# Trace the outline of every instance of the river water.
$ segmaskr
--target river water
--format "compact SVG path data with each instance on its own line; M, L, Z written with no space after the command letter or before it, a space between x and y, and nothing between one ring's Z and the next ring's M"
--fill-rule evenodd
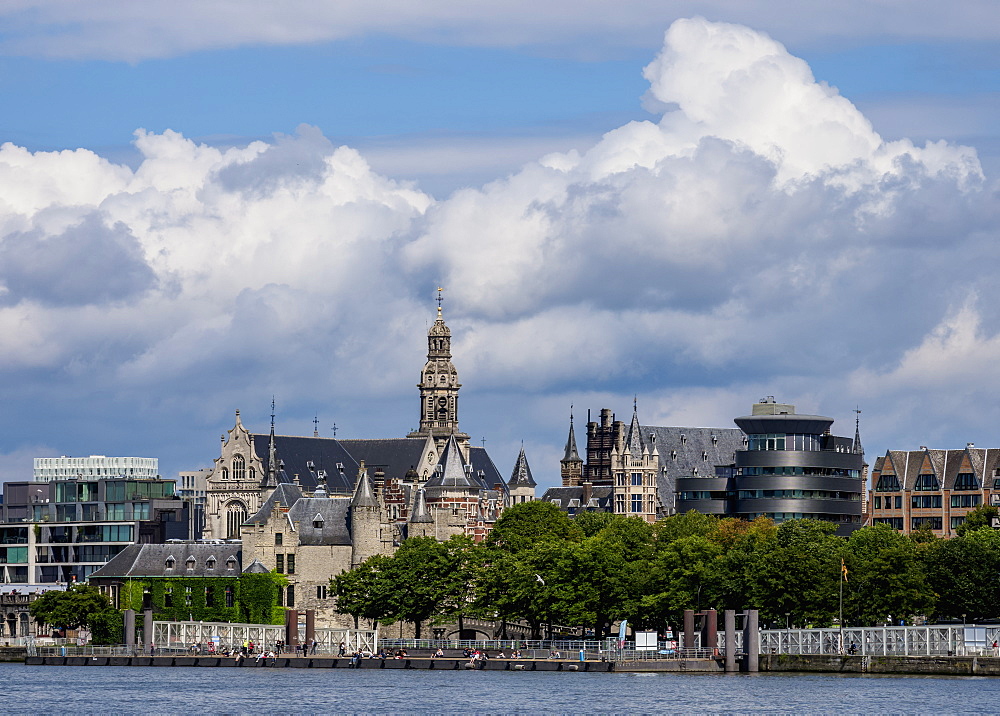
M40 667L0 663L0 714L195 713L540 713L916 713L939 714L1000 712L1000 677L907 677L801 674L713 675L552 672L250 669L107 667Z

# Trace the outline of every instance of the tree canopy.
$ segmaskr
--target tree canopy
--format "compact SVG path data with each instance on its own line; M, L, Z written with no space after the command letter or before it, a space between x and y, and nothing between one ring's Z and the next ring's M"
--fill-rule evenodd
M84 584L74 584L65 591L48 591L33 602L29 608L30 615L40 626L47 624L53 627L71 629L90 628L105 615L114 611L109 599L95 587Z

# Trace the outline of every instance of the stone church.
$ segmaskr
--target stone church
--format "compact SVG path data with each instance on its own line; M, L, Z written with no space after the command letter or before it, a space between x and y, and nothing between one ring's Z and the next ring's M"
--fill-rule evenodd
M451 355L451 333L443 318L439 300L436 320L428 332L428 355L419 380L420 428L399 439L343 439L276 435L273 413L270 434L253 434L243 425L237 410L234 427L223 436L220 454L207 477L205 538L242 540L244 561L258 560L268 569L285 574L290 582L283 606L317 610L317 617L328 625L344 620L334 612L332 596L327 593L330 578L376 554L391 554L402 540L411 536L431 536L443 541L453 535L466 535L478 541L484 539L506 505L534 499L535 483L522 448L509 480L505 480L484 448L474 446L459 426L458 397L461 386Z

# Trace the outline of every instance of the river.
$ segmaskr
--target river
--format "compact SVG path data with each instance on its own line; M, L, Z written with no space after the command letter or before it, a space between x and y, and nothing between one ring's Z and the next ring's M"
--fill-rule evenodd
M20 664L0 664L3 699L0 709L3 714L188 713L537 713L934 713L995 713L1000 711L1000 677L919 677L797 674L715 675L484 671L237 669L177 667L37 667Z

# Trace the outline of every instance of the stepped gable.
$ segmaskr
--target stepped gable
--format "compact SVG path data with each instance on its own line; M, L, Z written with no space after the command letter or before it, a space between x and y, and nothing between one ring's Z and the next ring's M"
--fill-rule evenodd
M262 524L268 521L276 503L288 509L304 496L300 487L291 483L280 483L275 490L271 493L257 512L243 523L244 526L258 524Z
M349 525L351 500L345 497L331 498L309 498L303 497L289 509L288 518L297 532L299 545L352 545Z
M177 542L164 544L130 544L98 570L92 573L89 578L131 577L198 576L238 576L241 571L240 567L242 555L241 544L201 544ZM194 558L193 569L189 569L190 557ZM214 567L208 567L214 557ZM173 566L169 567L171 559Z
M420 465L423 457L423 449L426 444L426 438L390 438L388 439L347 439L339 441L357 463L363 462L370 471L374 472L380 469L385 473L386 477L402 479L410 469Z
M274 441L276 458L278 462L278 472L276 479L278 483L293 483L297 474L300 485L310 490L323 482L319 471L325 471L326 490L331 493L350 494L354 487L352 476L356 475L359 464L347 449L335 438L304 437L276 435ZM253 437L255 444L268 444L271 439L269 435L255 435ZM338 464L342 465L344 469L337 468Z

